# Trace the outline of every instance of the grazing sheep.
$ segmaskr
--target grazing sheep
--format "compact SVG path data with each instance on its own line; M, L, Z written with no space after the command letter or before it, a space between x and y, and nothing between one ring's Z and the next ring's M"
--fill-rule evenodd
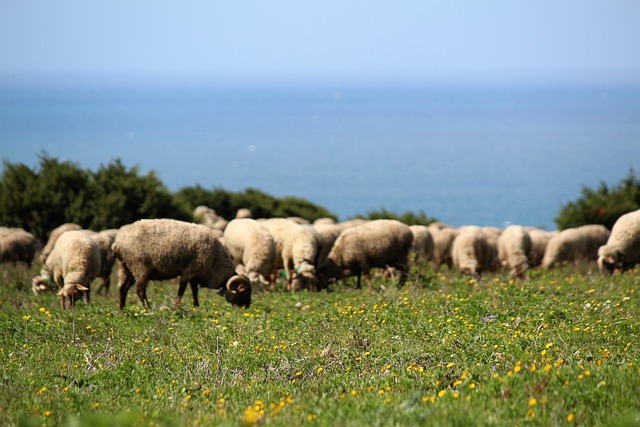
M330 217L322 217L324 218L319 218L313 221L312 225L315 226L324 225L334 225L336 224L336 220Z
M111 284L110 278L115 262L115 258L111 247L117 235L118 229L107 229L91 235L98 245L101 255L101 265L100 270L97 276L102 279L102 282L95 292L100 293L103 289L105 295L109 295L110 282Z
M446 265L450 268L452 268L452 263L451 250L453 242L458 232L456 229L448 227L441 228L441 229L433 227L433 229L430 224L429 229L432 234L434 242L434 249L433 262L434 268L439 269L442 265Z
M194 222L204 225L214 230L216 237L221 237L225 228L229 222L217 214L215 210L206 206L201 206L195 208L193 214Z
M477 226L467 226L459 228L459 231L452 244L451 252L453 268L459 271L463 274L474 276L474 277L491 268L495 262L495 253L482 229Z
M368 287L372 289L370 274L371 268L381 268L392 267L397 269L402 273L398 286L403 286L407 278L408 268L408 256L413 240L413 235L409 226L396 220L381 219L370 221L360 225L346 229L339 235L326 259L318 268L318 275L321 280L323 288L327 287L329 283L350 276L357 275L358 280L357 287L361 287L361 274L364 274Z
M261 222L269 231L274 239L276 250L276 268L284 268L288 288L295 291L305 289L318 289L319 283L316 274L316 258L318 254L318 242L321 238L312 226L299 224L289 219L281 218L270 218Z
M556 230L552 232L533 227L525 227L530 237L531 243L531 250L529 256L529 263L530 267L537 267L541 265L547 245L550 239L558 233Z
M236 219L251 218L253 217L252 211L250 209L246 208L240 208L236 213Z
M257 285L262 282L265 286L269 284L268 278L274 267L276 260L275 242L269 230L256 220L248 218L241 218L230 221L224 232L224 245L232 258L236 265L236 272L247 276L253 285Z
M502 266L510 268L510 274L519 277L523 277L528 269L529 265L529 256L532 244L529 234L523 226L519 225L510 225L504 229L498 240L498 258Z
M589 261L597 261L598 257L598 250L601 246L606 244L611 232L604 226L597 224L587 224L576 228L585 236L585 259Z
M319 236L318 247L318 254L316 258L316 261L319 266L326 258L339 235L343 231L344 227L334 223L332 224L325 222L315 223L314 222L313 227L317 232Z
M413 235L413 242L410 251L410 257L416 264L422 264L432 261L434 254L434 239L428 227L424 225L411 225L410 229Z
M90 303L90 282L98 275L100 268L100 251L96 242L86 233L82 230L72 230L60 234L43 265L40 276L36 276L33 280L33 290L36 294L46 288L46 284L51 280L60 288L58 294L61 298L62 307L65 308L67 298L69 301L69 306L73 307L80 291L85 291L86 302Z
M189 282L191 288L194 306L198 306L198 285L209 288L216 289L232 304L247 307L251 301L251 283L244 276L235 276L235 266L230 256L211 229L205 226L171 219L146 219L121 227L111 249L120 263L119 276L120 310L125 307L127 291L135 284L139 299L145 307L150 307L146 294L146 288L149 280L166 280L179 277L179 287L175 306L179 305Z
M577 263L584 260L586 252L586 239L584 234L575 228L569 228L561 231L550 239L547 245L541 265L544 268L552 268L558 264L565 262L568 263Z
M0 233L0 263L11 263L15 264L20 263L24 264L28 268L30 268L39 245L37 238L29 232L21 228L9 228L3 227Z
M74 223L65 223L53 229L50 233L49 238L45 246L42 250L40 256L40 261L44 262L53 248L58 237L63 233L67 231L81 230L83 228L79 225Z
M601 246L598 251L598 266L601 273L611 273L616 270L623 272L631 268L640 262L640 210L636 210L622 215L614 224L606 244Z

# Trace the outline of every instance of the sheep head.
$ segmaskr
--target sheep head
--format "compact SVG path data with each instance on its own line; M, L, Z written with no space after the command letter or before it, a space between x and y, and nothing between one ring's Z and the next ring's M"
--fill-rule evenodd
M43 273L39 274L41 275L35 276L32 280L32 290L35 295L39 295L39 293L45 291L50 288L50 287L53 282L51 278L47 275Z
M623 270L624 262L623 256L620 252L615 250L610 247L605 245L600 247L598 251L598 255L597 264L602 275L603 274L609 274L613 273L616 269Z
M320 281L317 276L315 267L311 264L306 262L302 262L296 270L292 278L291 289L293 291L299 291L305 289L320 289L321 286Z
M228 302L241 307L248 307L251 302L251 284L248 278L243 275L234 275L227 281L224 294Z
M78 298L78 294L83 291L89 291L89 288L77 283L70 283L65 285L58 293L61 298L61 304L63 309L65 308L67 298L69 301L69 307L74 307L75 302Z

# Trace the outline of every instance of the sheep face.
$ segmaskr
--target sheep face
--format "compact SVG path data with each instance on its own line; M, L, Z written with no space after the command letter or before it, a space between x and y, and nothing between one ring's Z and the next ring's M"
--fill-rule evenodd
M327 258L317 269L317 277L320 282L320 288L327 288L329 284L346 277L351 274L350 270L344 269L339 265L331 258Z
M602 274L612 274L615 270L623 271L624 269L623 255L617 251L613 250L606 246L603 246L599 248L598 258L597 262L599 269Z
M303 269L299 268L297 272L293 275L291 286L291 291L298 291L306 289L311 289L316 290L321 288L321 282L317 277L315 268L309 265L309 266Z
M247 277L239 275L235 275L230 278L227 283L225 288L221 289L221 290L229 303L242 307L249 307L251 302L251 283Z
M47 275L41 274L42 275L35 276L32 280L32 290L35 295L39 295L39 293L48 290L53 282L51 278Z
M66 306L66 300L68 299L69 303L69 307L73 307L80 296L82 292L86 292L90 289L78 283L74 283L70 284L65 284L63 288L57 293L61 298L61 303L63 310Z

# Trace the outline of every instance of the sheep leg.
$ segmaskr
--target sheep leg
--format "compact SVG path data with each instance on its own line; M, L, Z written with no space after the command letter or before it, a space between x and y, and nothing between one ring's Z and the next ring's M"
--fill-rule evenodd
M199 288L197 283L195 282L190 282L190 285L192 293L193 299L194 307L198 307L199 306L198 295Z
M134 278L128 270L121 264L119 271L119 282L118 287L120 299L119 304L119 309L123 309L126 303L126 298L128 291L133 285L135 281Z
M364 277L369 289L372 290L373 288L373 286L371 280L370 274L367 272L368 273L364 273ZM359 275L358 277L360 277Z
M398 265L396 269L400 271L401 275L398 285L398 289L399 288L403 287L408 277L408 273L407 268L403 265Z
M185 292L188 281L180 277L179 280L179 285L178 292L175 304L176 308L180 305L182 298Z
M146 288L148 283L148 279L145 278L144 280L138 280L136 284L136 291L139 298L142 304L145 309L150 309L150 304L147 298L146 293Z

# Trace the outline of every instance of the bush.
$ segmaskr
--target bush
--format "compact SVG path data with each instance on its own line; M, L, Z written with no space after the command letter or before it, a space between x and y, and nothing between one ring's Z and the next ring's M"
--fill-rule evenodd
M602 180L596 190L585 186L581 190L581 196L575 201L564 204L555 220L559 230L589 224L601 224L610 229L619 217L626 213L640 209L640 182L635 175L634 169L630 169L626 177L610 188Z

